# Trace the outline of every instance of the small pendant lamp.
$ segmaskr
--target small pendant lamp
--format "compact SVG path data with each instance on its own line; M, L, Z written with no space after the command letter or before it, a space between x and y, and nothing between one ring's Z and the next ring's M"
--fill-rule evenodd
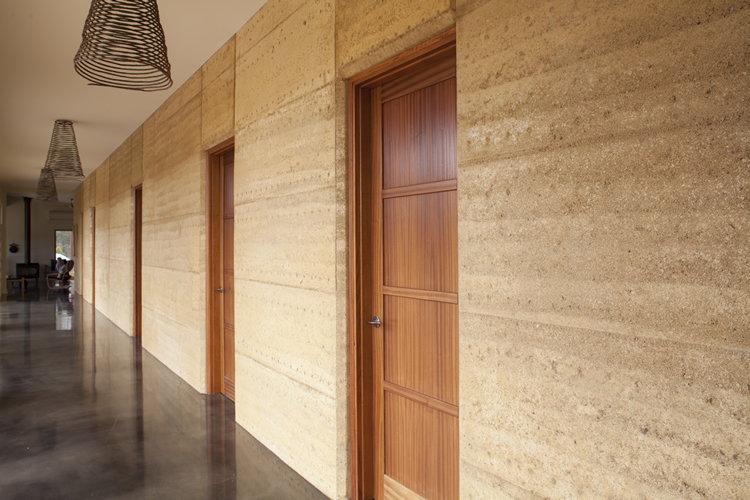
M53 172L49 167L44 167L41 171L38 183L36 196L35 199L41 201L58 201L58 197Z
M93 85L151 92L168 89L172 86L171 69L167 56L167 49L156 0L93 0L82 34L82 43L74 59L75 70Z
M58 180L81 180L85 177L82 168L76 141L75 133L71 120L57 119L55 123L45 165L45 169L49 169Z

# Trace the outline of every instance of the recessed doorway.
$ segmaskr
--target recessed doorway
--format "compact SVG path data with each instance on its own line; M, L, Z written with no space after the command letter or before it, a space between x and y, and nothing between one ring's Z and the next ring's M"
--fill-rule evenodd
M208 243L207 248L207 351L208 393L222 393L234 402L235 396L235 351L234 300L234 144L232 139L208 151L207 184Z
M352 79L350 83L350 222L350 348L352 391L352 497L360 499L455 499L459 497L458 384L458 228L457 199L457 118L455 29L430 40Z

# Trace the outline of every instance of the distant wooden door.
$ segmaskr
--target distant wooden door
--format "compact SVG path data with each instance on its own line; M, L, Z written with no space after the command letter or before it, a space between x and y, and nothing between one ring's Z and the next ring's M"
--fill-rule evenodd
M95 305L96 301L96 210L94 206L91 210L91 273L92 301L92 305Z
M222 248L223 316L223 393L233 401L235 397L235 361L234 284L234 152L230 151L221 157L222 171Z
M134 295L134 324L133 333L135 337L141 337L142 331L142 189L139 185L135 190L134 194L135 198L135 219L134 223L135 227L134 258L134 280L135 284Z
M373 240L375 249L373 271L373 313L381 319L381 327L373 326L373 364L375 371L376 454L375 498L458 499L459 455L458 430L458 257L457 228L456 80L454 59L440 71L427 69L373 88L373 201Z
M234 151L232 142L228 141L209 152L208 159L207 207L208 211L208 251L207 264L208 268L207 353L208 386L207 393L222 393L233 401L235 397L235 386L234 259Z

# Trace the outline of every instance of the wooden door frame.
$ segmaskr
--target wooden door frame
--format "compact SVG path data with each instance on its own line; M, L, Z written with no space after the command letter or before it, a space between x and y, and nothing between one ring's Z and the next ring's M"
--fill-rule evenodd
M221 227L221 221L217 222L218 218L223 216L221 205L222 182L220 165L222 155L234 148L234 136L208 150L206 154L206 281L206 354L207 370L206 393L210 394L221 393L223 377L221 358L223 351L222 339L223 329L220 312L216 306L216 289L222 281L221 272L223 267L215 263L221 262L222 256L219 246L222 242L222 234L217 234L217 228Z
M372 264L374 260L371 254L373 247L372 237L373 185L373 139L370 89L414 72L425 70L450 56L455 50L456 31L454 27L350 79L348 85L349 154L348 159L349 194L348 218L349 226L349 304L349 377L350 383L351 497L360 500L373 497L376 486L375 471L383 461L382 452L376 444L376 433L382 433L382 420L376 423L373 414L374 396L383 393L373 389L374 365L371 358L372 340L366 333L364 325L372 316Z
M143 197L142 184L139 184L133 188L134 216L134 227L135 231L134 238L134 281L133 286L134 294L133 298L134 312L133 336L137 337L141 337L142 333L142 224L143 214L142 205ZM138 202L140 196L140 208Z

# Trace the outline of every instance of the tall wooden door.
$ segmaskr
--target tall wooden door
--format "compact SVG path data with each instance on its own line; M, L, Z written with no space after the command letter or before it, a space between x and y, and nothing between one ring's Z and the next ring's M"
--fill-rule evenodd
M207 282L208 288L207 307L207 364L208 382L207 393L222 393L233 401L235 397L235 377L234 252L234 154L233 141L229 140L208 152L207 191L208 231Z
M96 301L96 211L95 207L91 207L91 212L91 269L92 305L95 305Z
M135 337L141 337L142 333L142 188L139 184L134 190L135 204L135 219L134 223L135 227L134 256L134 324L133 331Z
M222 276L223 299L222 303L223 315L223 372L222 393L234 401L235 395L235 361L234 286L234 168L234 154L233 150L221 156L222 176Z
M448 59L447 63L379 85L372 90L373 142L373 244L374 248L373 281L373 350L376 448L375 479L375 498L458 499L458 272L457 205L456 94L455 59Z

